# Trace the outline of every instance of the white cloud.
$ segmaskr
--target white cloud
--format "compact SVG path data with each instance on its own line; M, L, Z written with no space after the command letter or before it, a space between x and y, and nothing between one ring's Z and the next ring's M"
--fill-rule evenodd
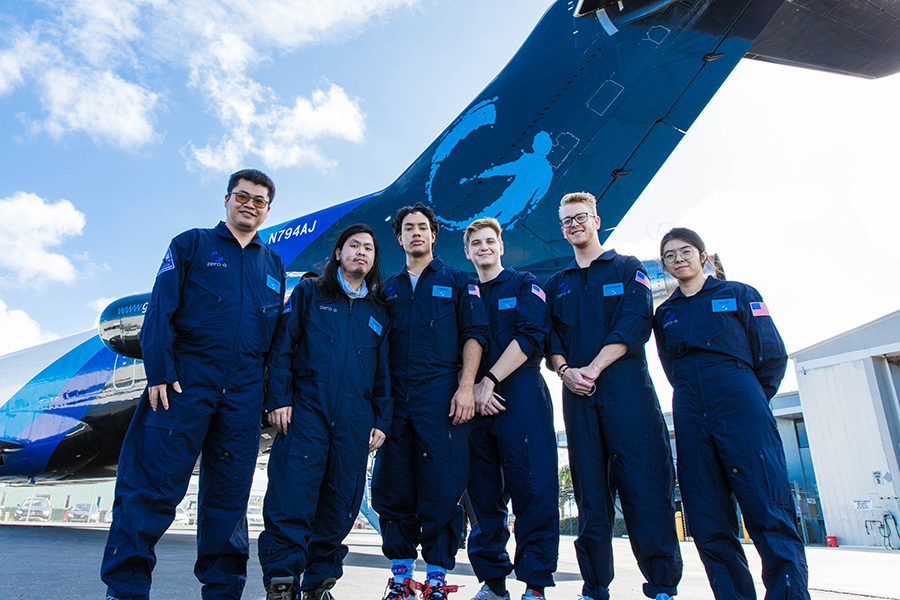
M37 195L23 192L17 192L10 196L0 199L0 214L16 216L0 220L0 236L4 241L4 248L0 256L0 269L11 273L20 284L39 287L50 281L72 282L78 274L71 260L62 254L52 252L48 249L61 245L66 238L81 235L85 224L85 216L66 200L61 200L52 205Z
M25 74L37 69L40 65L48 60L55 53L52 47L46 44L42 44L37 41L37 36L34 32L26 33L14 28L7 38L15 40L9 48L0 52L0 96L10 92L25 81Z
M153 111L158 103L158 95L148 91L139 85L126 81L114 73L93 71L72 72L61 68L47 70L43 78L45 108L49 114L43 125L46 131L57 138L68 132L82 132L87 134L97 143L108 142L127 149L133 149L151 142L156 138L151 120Z
M0 298L0 356L28 347L56 339L57 335L43 331L40 325L25 312L17 309L9 309L6 303Z
M189 85L200 91L207 109L218 121L219 133L211 135L205 143L183 142L189 164L208 170L227 171L242 166L247 156L257 156L270 167L310 165L325 170L334 164L315 143L326 138L362 142L365 119L358 101L334 83L309 95L279 99L277 91L254 80L253 71L276 52L286 53L316 43L330 43L354 35L366 24L401 9L415 6L422 0L366 0L348 5L322 0L71 0L53 4L59 13L34 24L32 46L17 45L0 55L0 94L24 83L35 60L32 47L51 48L52 60L29 76L41 83L44 119L39 121L32 115L23 114L20 120L58 139L70 133L84 133L99 142L134 150L160 138L154 127L155 115L164 104L167 90L181 88L183 82L167 80L170 66L187 75Z

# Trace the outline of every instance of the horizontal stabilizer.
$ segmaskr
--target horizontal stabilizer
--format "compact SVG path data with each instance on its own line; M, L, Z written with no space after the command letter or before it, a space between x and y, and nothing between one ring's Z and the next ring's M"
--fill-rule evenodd
M890 0L787 0L747 52L747 58L866 78L884 77L900 71L900 3Z

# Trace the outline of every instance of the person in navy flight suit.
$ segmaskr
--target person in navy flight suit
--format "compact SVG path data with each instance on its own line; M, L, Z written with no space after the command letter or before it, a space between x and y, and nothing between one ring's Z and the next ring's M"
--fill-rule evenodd
M198 457L202 453L199 478L196 576L202 584L203 599L240 599L245 582L249 547L246 512L258 452L263 400L264 361L282 311L285 275L281 257L262 242L257 232L268 215L276 191L273 182L259 170L243 170L231 175L225 197L226 221L211 229L191 229L172 239L156 277L140 336L148 386L140 400L123 444L118 467L112 522L100 572L111 600L148 599L155 560L154 546L173 521L177 504L182 500Z
M372 483L373 508L379 513L384 555L393 561L385 598L391 600L410 597L421 587L423 600L443 600L458 587L446 584L446 571L453 568L463 528L463 511L458 504L468 482L468 422L475 414L474 384L487 334L487 320L478 283L467 274L445 264L432 253L439 226L432 210L421 203L401 208L391 223L406 257L405 268L384 282L391 324L390 335L391 393L395 403L390 435L376 457ZM426 565L426 578L421 586L413 578L418 545Z
M652 328L651 284L638 259L603 249L598 234L600 226L595 197L582 191L563 196L559 210L561 231L574 250L575 260L550 278L546 287L551 308L550 362L563 382L563 408L574 494L579 512L576 554L583 579L583 598L598 600L609 598L609 585L613 578L612 536L615 514L615 499L618 492L631 546L645 580L643 591L646 597L665 600L676 594L683 569L674 520L674 469L667 430L648 371L644 348Z
M266 407L270 423L279 431L272 445L268 467L268 486L263 509L265 529L259 536L259 556L269 600L294 600L302 590L302 600L332 599L330 590L342 573L342 561L349 549L342 542L354 524L364 492L368 453L382 446L392 415L388 361L388 314L381 296L382 281L378 248L372 229L359 223L345 228L338 236L322 277L301 281L288 300L268 358L268 385Z
M516 578L527 585L523 600L544 598L544 587L554 585L553 574L557 568L559 529L557 450L550 396L540 368L550 324L546 294L533 274L502 267L501 258L504 252L501 226L495 218L484 218L472 222L465 231L464 242L466 255L476 268L483 301L489 320L489 341L482 358L479 381L475 389L476 416L470 431L470 468L468 492L477 520L470 533L467 547L471 565L483 586L472 600L510 600L505 578L515 569ZM507 505L511 498L515 518L516 551L513 563L505 547L509 538Z
M782 443L769 404L785 373L787 357L783 342L759 293L747 284L708 277L702 270L708 258L702 238L689 228L674 228L663 237L659 250L666 270L678 281L678 289L655 311L654 330L661 363L674 389L673 404L679 482L691 532L717 600L754 600L756 596L752 577L739 540L735 498L740 506L745 526L761 557L767 599L809 600L808 573L803 543L798 534Z

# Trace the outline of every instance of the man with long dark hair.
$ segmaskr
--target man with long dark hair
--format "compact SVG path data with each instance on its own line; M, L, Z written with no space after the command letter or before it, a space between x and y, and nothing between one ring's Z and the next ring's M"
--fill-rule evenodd
M330 590L342 573L342 561L348 550L342 543L356 519L366 480L367 454L383 445L392 414L388 361L388 312L381 298L382 284L377 243L370 227L357 223L340 232L322 277L300 281L288 300L268 358L269 382L266 404L270 423L279 430L270 454L264 511L265 529L259 537L259 554L268 600L294 600L300 588L303 600L332 599Z
M432 210L421 203L401 208L391 224L406 255L405 268L385 282L385 294L392 320L391 339L392 394L395 400L395 414L390 437L376 459L372 485L373 507L379 513L383 539L383 552L392 562L386 600L397 600L414 595L414 589L421 586L423 600L442 600L457 587L445 585L446 570L453 569L463 527L463 513L458 503L466 487L468 475L468 421L475 415L474 383L487 333L487 318L476 281L466 273L443 263L432 251L439 226ZM419 544L426 564L426 581L420 586L413 581L413 573Z

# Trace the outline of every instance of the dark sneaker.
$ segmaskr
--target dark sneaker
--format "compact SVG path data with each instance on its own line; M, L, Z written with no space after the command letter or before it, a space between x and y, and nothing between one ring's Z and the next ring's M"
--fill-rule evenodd
M406 578L398 581L393 577L389 579L383 600L399 600L413 597L414 599L416 590L421 589L420 585L410 578Z
M274 577L266 587L266 600L294 600L293 585L293 577Z
M447 600L448 594L458 591L459 588L464 586L443 584L432 588L428 580L421 586L421 600Z
M324 579L318 588L311 590L306 590L302 592L302 600L334 600L334 598L330 592L330 589L333 588L337 580L336 578L333 577Z

